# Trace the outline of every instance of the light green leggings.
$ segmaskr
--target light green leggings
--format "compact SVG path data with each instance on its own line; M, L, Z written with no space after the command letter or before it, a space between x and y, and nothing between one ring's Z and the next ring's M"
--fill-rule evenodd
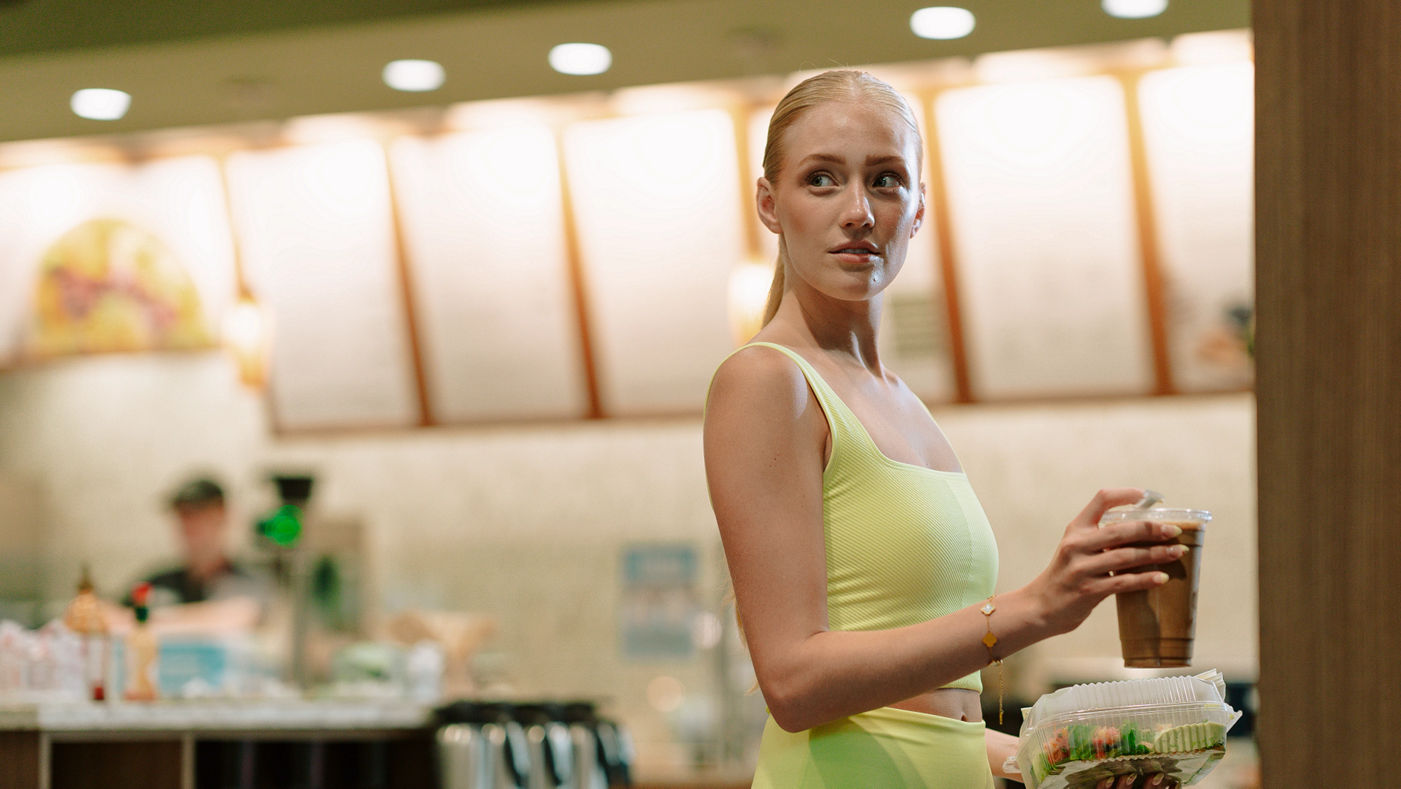
M796 733L785 732L770 717L763 732L753 789L991 789L993 782L987 758L984 724L885 707Z

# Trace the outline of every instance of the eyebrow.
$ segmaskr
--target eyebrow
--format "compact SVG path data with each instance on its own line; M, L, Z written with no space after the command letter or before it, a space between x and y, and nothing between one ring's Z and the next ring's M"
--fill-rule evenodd
M834 154L820 153L816 153L805 157L802 163L810 161L827 162L839 164L845 164L846 160L842 157ZM904 157L900 155L870 156L865 161L865 166L873 166L892 162L905 163Z

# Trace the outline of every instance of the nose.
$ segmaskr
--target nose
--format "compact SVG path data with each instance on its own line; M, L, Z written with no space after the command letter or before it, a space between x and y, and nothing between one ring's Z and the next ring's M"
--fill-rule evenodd
M858 229L873 226L873 218L869 198L864 189L858 188L851 189L843 209L842 220L842 226L847 229Z

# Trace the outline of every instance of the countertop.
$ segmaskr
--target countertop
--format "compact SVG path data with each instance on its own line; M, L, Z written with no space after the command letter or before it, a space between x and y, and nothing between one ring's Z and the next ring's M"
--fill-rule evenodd
M237 699L163 700L149 703L80 701L0 704L0 730L79 731L257 731L393 729L422 729L433 725L432 707L407 702L379 699L279 699Z

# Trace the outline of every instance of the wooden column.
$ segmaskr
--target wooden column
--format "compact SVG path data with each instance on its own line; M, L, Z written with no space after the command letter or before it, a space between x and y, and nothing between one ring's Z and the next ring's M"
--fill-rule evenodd
M947 180L945 174L940 132L937 113L938 92L930 92L923 97L925 112L927 164L929 184L928 214L936 231L937 259L940 272L941 291L945 304L955 391L954 401L958 403L972 403L974 398L962 317L958 279L959 263L957 257Z
M1259 508L1260 701L1259 743L1265 787L1384 786L1394 781L1397 731L1401 731L1401 424L1401 45L1401 4L1393 0L1255 0L1256 93L1257 373Z

